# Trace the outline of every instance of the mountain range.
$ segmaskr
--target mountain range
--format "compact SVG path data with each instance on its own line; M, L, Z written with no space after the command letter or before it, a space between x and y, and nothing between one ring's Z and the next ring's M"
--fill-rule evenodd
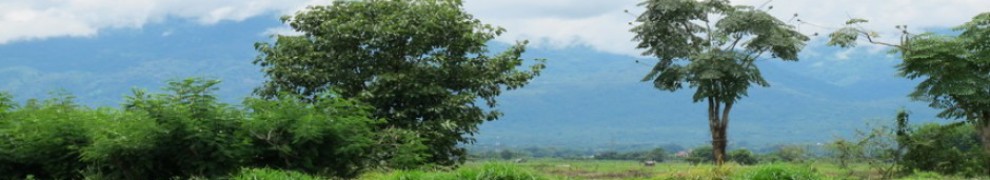
M224 22L211 26L202 26L187 20L169 19L137 29L123 28L102 31L94 37L66 37L8 43L0 46L0 90L13 93L18 100L47 97L49 92L62 91L74 94L80 103L91 106L117 106L133 88L160 89L165 81L197 76L223 80L218 93L225 102L237 103L265 80L259 67L252 64L256 53L252 47L255 42L271 40L268 28L282 26L274 16L260 16L236 22ZM483 124L473 147L530 147L537 146L587 148L623 146L658 146L664 144L695 146L708 143L708 130L704 104L691 101L691 88L673 92L656 90L650 82L640 82L655 60L649 57L614 54L597 51L592 48L578 45L569 47L530 47L525 58L547 58L547 70L524 88L508 92L499 97L498 109L506 113L501 119ZM810 42L798 62L786 62L772 59L760 60L758 64L771 87L752 87L749 96L741 100L732 113L729 132L732 147L756 147L790 143L818 144L839 137L851 137L857 129L865 129L867 122L890 123L895 112L902 108L910 111L915 122L948 122L935 118L936 111L929 108L922 102L914 102L906 97L918 81L901 78L896 73L897 57L877 48L838 49L824 46L820 37ZM504 49L507 45L492 41L492 50Z

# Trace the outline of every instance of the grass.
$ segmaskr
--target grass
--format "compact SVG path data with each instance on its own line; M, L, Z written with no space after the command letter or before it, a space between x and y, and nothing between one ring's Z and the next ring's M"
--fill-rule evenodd
M415 179L448 180L458 179L471 180L524 180L559 179L563 180L602 179L665 180L696 179L826 179L880 179L879 173L873 172L866 164L854 164L846 169L840 168L835 164L823 162L790 163L761 164L749 166L740 165L731 163L719 168L707 164L697 165L681 162L670 162L660 163L652 167L647 167L635 161L579 160L547 159L535 159L525 163L513 163L501 161L477 161L469 162L454 171L424 171L420 170L410 171L375 172L364 174L358 179L377 180L411 180ZM943 175L927 172L917 172L899 179L990 179L990 178L967 178Z

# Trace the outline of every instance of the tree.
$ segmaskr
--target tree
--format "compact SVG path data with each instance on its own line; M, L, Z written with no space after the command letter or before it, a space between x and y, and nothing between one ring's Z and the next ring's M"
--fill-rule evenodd
M809 38L796 31L793 27L757 8L749 6L733 6L726 0L648 0L638 5L646 7L646 11L635 20L640 24L630 30L636 34L634 41L639 41L638 48L645 49L643 55L654 56L660 60L642 81L652 81L655 87L661 90L675 91L687 86L696 90L693 96L694 102L708 101L708 118L716 164L721 165L725 159L725 150L728 140L726 131L729 123L729 114L735 103L747 94L750 85L769 86L761 74L755 62L767 53L773 58L789 61L799 60L797 54Z
M727 154L729 154L729 158L730 160L743 165L751 165L756 164L759 162L758 161L753 153L748 150L744 149L738 149L731 151Z
M715 157L714 158L712 147L708 146L702 146L704 147L699 147L691 150L688 156L685 160L691 163L691 164L695 164L713 162Z
M647 161L664 162L667 158L667 153L665 149L661 148L658 147L644 153L641 159L645 161Z
M856 45L857 38L861 36L866 38L871 43L895 47L895 53L900 53L903 60L898 67L902 76L911 79L923 79L909 96L913 99L928 102L930 107L944 110L938 114L941 118L962 119L967 123L971 123L980 135L983 146L984 152L990 154L990 13L984 13L974 17L971 21L953 29L962 33L957 36L942 35L932 33L912 34L907 31L907 26L902 25L896 26L902 33L899 44L874 41L873 38L878 37L877 33L868 31L855 25L868 22L861 19L853 19L847 22L847 27L838 30L830 35L831 40L828 44L843 47L851 47ZM990 168L986 171L990 175Z
M478 124L496 119L502 114L496 110L496 97L504 91L523 87L545 67L542 60L530 64L529 70L518 69L526 62L521 58L526 42L519 42L505 50L494 55L487 50L486 43L506 30L482 23L464 11L460 0L366 0L362 1L334 1L332 5L310 7L291 16L282 17L282 21L304 35L292 36L277 35L274 43L260 42L255 45L260 54L253 63L261 66L268 80L254 92L264 97L276 99L281 92L296 95L307 101L313 101L318 93L335 90L341 97L355 99L374 107L373 118L386 120L379 129L393 128L413 130L424 138L431 154L430 161L443 165L453 165L466 159L465 150L456 145L475 141L470 136L478 130ZM480 99L485 100L486 109L475 102Z

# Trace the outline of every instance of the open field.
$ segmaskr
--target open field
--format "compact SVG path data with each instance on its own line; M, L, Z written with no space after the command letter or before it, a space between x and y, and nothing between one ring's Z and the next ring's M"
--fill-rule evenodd
M399 171L386 173L378 172L364 174L360 179L530 179L574 179L578 180L609 179L763 179L882 179L881 175L866 164L859 164L851 165L849 170L840 168L835 164L823 162L761 164L749 166L730 164L718 169L709 164L695 165L684 162L671 162L659 163L652 167L647 167L635 161L583 160L543 159L537 159L522 163L514 163L502 161L479 161L469 162L457 170L442 172L410 171ZM896 179L990 179L990 178L970 178L940 175L933 173L918 172L913 174L900 176ZM783 169L789 172L799 171L810 176L796 176L782 175L770 178L766 178L760 174L766 174L768 169ZM485 174L516 174L509 178L486 178Z

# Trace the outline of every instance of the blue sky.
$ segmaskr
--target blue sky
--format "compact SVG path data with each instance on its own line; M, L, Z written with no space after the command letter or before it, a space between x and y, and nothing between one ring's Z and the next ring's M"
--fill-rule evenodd
M330 1L302 0L128 0L0 0L0 91L12 91L18 99L46 97L51 90L64 89L76 95L86 105L117 105L132 87L157 90L166 80L197 76L223 79L219 92L226 101L237 102L263 81L260 68L250 63L256 55L252 43L269 40L271 34L291 34L296 33L278 22L278 16L293 13L307 6L325 4ZM479 144L490 143L495 136L504 140L527 139L526 134L553 133L544 142L570 143L584 137L569 131L589 131L616 136L632 133L634 137L660 137L681 133L683 141L654 142L704 142L704 124L678 120L701 118L703 110L681 93L660 92L638 81L649 67L650 58L640 56L628 31L630 22L638 11L637 0L466 0L464 9L485 22L501 26L509 31L491 43L496 45L523 40L532 41L527 58L549 58L547 71L525 88L507 93L501 102L506 118L484 125ZM736 133L772 140L782 140L760 132L780 126L814 123L838 119L840 123L823 123L840 130L813 136L796 131L794 136L820 140L851 131L864 120L887 117L894 109L905 107L926 119L932 119L933 111L904 97L915 82L896 76L894 66L899 60L880 46L865 45L850 49L826 47L821 35L813 39L801 54L801 62L762 64L772 88L756 88L738 111L738 122L759 121L756 125L739 124ZM990 10L990 1L984 0L777 0L739 0L735 4L774 6L772 13L780 17L791 17L797 11L806 24L797 24L802 32L825 34L852 16L872 20L865 28L875 29L885 37L895 37L894 25L908 24L913 31L942 30L963 23L980 12ZM563 132L553 128L578 122L585 122ZM617 123L595 123L602 118L618 118ZM657 133L664 124L680 124ZM616 125L613 129L595 129L606 125ZM599 136L596 142L610 141ZM675 128L686 128L691 131L679 131ZM780 119L767 123L766 119Z

